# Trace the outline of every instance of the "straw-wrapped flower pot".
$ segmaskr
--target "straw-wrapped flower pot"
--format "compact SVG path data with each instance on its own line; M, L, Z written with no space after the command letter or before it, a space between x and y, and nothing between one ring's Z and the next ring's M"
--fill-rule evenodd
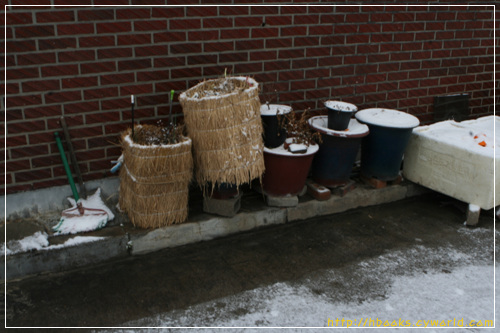
M122 134L122 143L124 163L120 172L120 196L119 200L120 208L126 212L134 225L143 228L156 228L184 222L188 215L188 188L193 174L193 164L191 148L192 142L190 138L182 137L182 141L176 144L148 145L135 144L131 139L130 130Z
M181 94L179 98L185 117L185 125L189 136L192 140L195 164L195 178L200 186L227 183L237 185L249 183L254 179L261 178L265 169L263 155L262 124L260 116L260 101L258 95L258 84L254 79L246 77L229 77L205 81L200 83Z

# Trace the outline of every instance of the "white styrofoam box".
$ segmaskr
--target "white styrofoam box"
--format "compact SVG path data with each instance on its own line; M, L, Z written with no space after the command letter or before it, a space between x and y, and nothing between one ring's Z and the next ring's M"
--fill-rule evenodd
M476 205L486 210L490 209L500 204L500 195L494 195L495 188L500 188L500 149L495 149L495 146L500 148L500 137L495 140L494 128L500 129L500 117L494 116L488 116L462 122L448 121L439 122L428 126L421 126L414 129L405 153L403 172L405 177L409 180L467 203Z

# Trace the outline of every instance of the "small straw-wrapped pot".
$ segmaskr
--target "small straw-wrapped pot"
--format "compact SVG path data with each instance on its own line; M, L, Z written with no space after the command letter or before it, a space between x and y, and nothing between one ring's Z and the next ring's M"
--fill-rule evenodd
M188 215L188 190L193 171L193 162L191 149L192 143L191 138L183 138L182 142L177 144L148 146L133 143L131 139L130 130L122 134L122 142L124 161L120 174L120 196L119 200L120 208L126 212L134 225L143 228L156 228L184 222Z
M253 79L246 77L230 77L220 79L201 82L180 95L179 99L185 116L185 124L189 136L193 141L193 146L195 165L195 176L199 185L228 183L239 185L250 182L256 178L261 178L264 171L263 147L264 147L262 136L263 129L260 114L260 101L258 95L258 83ZM222 93L217 96L206 96L206 92L213 88L222 86L229 83L235 88L229 93Z

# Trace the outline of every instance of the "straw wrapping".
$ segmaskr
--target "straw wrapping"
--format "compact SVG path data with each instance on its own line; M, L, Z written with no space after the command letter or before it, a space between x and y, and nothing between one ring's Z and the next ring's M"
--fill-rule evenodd
M179 99L185 116L185 123L188 134L193 142L193 149L195 169L195 177L199 185L227 183L238 185L249 183L256 178L261 178L264 171L263 144L262 136L263 130L260 114L260 100L258 96L258 84L255 80L245 77L229 77L220 79L201 82L180 95ZM208 94L208 90L229 85L234 89L226 94L223 90L219 95Z
M184 136L182 142L177 144L148 146L135 144L130 139L130 130L122 134L122 144L124 163L120 171L120 194L119 203L122 210L126 211L130 219L135 226L143 228L156 228L184 222L188 216L188 187L193 175L192 140Z

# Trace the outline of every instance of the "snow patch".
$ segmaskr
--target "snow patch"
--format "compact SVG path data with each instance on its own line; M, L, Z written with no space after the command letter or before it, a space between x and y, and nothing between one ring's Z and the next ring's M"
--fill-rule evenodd
M358 111L358 109L356 105L350 103L339 101L329 100L324 103L325 107L336 111L349 112L354 112Z
M286 105L272 104L262 104L260 108L261 115L264 116L273 116L286 114L291 113L292 109L291 107Z
M365 109L360 111L355 114L356 119L361 122L371 125L375 125L384 127L401 128L413 128L419 125L420 122L418 118L410 114L403 112L395 110L378 108L373 108L369 109Z
M321 132L332 136L341 137L357 136L370 133L368 126L360 123L355 119L350 119L348 127L346 130L339 131L328 128L328 116L317 116L309 119L309 124L315 129Z
M0 256L6 255L10 255L27 252L35 250L41 251L42 250L51 250L58 249L75 246L80 244L98 241L107 238L105 237L83 236L79 236L69 239L62 244L54 245L49 245L48 237L49 238L47 233L39 231L34 234L30 236L24 238L20 240L13 240L8 242L6 247L5 243L1 243L1 252Z

